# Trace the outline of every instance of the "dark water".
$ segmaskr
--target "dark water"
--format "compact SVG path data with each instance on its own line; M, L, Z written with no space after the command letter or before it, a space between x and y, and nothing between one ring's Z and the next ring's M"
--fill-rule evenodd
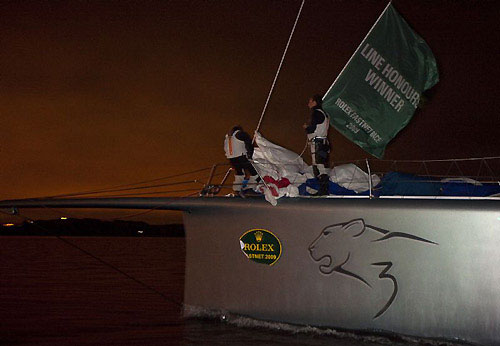
M185 245L183 238L96 238L16 237L0 237L0 344L11 345L227 345L246 346L283 345L348 345L413 344L413 342L343 334L336 336L267 329L260 327L240 327L214 319L182 319Z

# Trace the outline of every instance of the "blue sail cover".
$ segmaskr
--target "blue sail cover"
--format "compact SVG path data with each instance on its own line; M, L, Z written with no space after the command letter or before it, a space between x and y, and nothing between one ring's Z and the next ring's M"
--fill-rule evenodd
M465 182L459 179L455 181L449 181L443 182L438 178L417 176L412 174L396 172L390 172L381 177L381 182L376 188L375 194L382 196L392 196L396 195L409 196L453 196L458 197L462 196L471 197L485 197L500 193L500 185L497 183L487 183L477 184Z
M329 180L329 194L334 195L348 196L355 195L362 195L369 196L369 190L363 192L357 193L353 190L347 189ZM319 190L319 182L317 178L307 179L306 183L299 185L299 194L303 196L307 196L311 194L306 191L308 187L315 190Z
M382 177L380 183L373 188L373 196L438 196L461 197L485 197L500 194L500 183L476 183L465 182L459 179L455 181L440 181L440 178L426 177L406 173L394 172L389 172ZM333 195L352 196L368 195L369 191L357 193L355 191L347 189L331 181L329 183L329 194ZM303 184L299 186L299 193L304 196L311 195L307 191L308 187L315 190L319 190L319 183L317 178L309 179Z

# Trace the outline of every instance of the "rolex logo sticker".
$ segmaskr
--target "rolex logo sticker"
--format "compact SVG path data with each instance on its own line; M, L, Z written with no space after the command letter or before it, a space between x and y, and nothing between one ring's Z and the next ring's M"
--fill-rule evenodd
M269 265L273 265L280 257L281 253L281 244L278 238L274 234L267 230L263 229L251 229L243 234L240 238L240 243L241 249L247 258L255 262Z

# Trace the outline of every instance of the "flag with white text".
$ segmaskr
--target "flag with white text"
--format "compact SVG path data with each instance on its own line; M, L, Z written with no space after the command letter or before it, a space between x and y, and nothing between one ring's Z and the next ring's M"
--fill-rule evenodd
M349 139L374 156L379 158L383 157L386 146L411 119L420 101L422 92L430 88L438 82L439 78L436 61L432 52L424 40L412 30L391 4L389 4L324 97L323 108L330 116L330 122L335 128Z

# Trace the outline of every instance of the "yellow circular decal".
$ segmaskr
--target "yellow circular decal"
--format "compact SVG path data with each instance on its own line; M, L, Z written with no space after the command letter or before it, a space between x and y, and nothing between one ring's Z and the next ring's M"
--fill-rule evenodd
M241 249L247 258L258 263L272 265L280 258L282 249L280 241L274 234L267 230L263 229L251 229L243 234L240 238L240 245Z

